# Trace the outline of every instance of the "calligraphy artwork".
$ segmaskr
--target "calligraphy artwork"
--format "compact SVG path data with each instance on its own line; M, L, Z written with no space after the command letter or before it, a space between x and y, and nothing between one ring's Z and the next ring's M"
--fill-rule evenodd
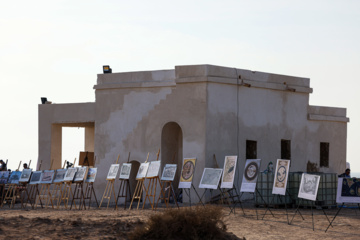
M233 188L234 183L233 185L236 170L237 156L225 156L222 179L221 184L221 188Z
M191 186L194 173L195 169L196 162L196 158L184 158L182 168L179 185L179 188L190 188Z
M205 168L199 185L199 188L213 189L217 189L222 173L223 169L217 168Z
M247 159L245 163L244 173L243 175L240 192L249 192L254 193L256 188L256 184L259 172L260 172L260 167L261 159Z
M360 203L360 178L338 178L337 199L336 198L337 203Z
M277 159L277 163L275 172L274 177L274 181L272 193L273 194L285 195L289 171L290 161L291 160Z
M303 173L302 176L299 190L298 197L301 198L309 200L316 201L317 194L320 180L320 176L311 174Z

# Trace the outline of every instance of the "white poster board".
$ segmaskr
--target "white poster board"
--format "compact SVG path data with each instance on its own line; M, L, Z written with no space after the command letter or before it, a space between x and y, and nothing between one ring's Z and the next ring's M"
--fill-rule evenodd
M67 171L67 169L57 169L55 175L53 182L56 183L62 182L63 181Z
M53 179L55 174L55 170L44 170L42 175L41 176L41 182L39 183L44 184L49 184L53 182Z
M119 179L128 179L130 178L130 174L132 165L131 163L123 163L121 168L120 173Z
M32 169L23 169L19 182L24 183L28 183L30 179L32 173Z
M177 165L178 164L166 164L163 170L161 180L164 181L173 181L176 173Z
M180 178L179 187L180 188L187 188L187 189L191 188L192 181L195 169L196 163L196 158L184 158L183 161L182 169Z
M320 180L320 176L311 174L303 173L301 179L300 187L299 189L298 198L301 198L309 200L316 201L317 194Z
M222 174L223 169L217 168L205 168L199 185L199 188L213 189L217 189L219 184L220 179Z
M276 169L274 175L274 180L272 194L286 195L286 189L289 171L290 164L290 160L278 159L277 160Z
M245 163L244 173L243 175L241 187L240 192L248 192L253 193L255 192L258 175L260 171L260 167L261 159L247 159Z
M159 173L161 162L159 159L158 161L154 161L150 162L148 170L146 176L146 178L150 178L155 177L159 175Z
M67 182L70 181L72 182L74 179L75 175L77 171L77 168L67 168L67 170L63 181L65 182L66 180Z
M110 180L115 179L119 170L120 164L112 164L109 169L108 174L106 180Z
M145 178L146 175L148 170L149 164L149 162L145 162L147 163L141 163L141 164L138 171L136 178L137 179L141 179Z
M360 203L360 178L338 178L337 197L336 202L341 204L344 203Z
M87 171L87 167L78 167L77 171L74 177L74 182L80 182L84 181L84 180L86 176Z
M30 184L40 184L41 179L42 171L34 171L32 174L30 181L29 185Z
M234 180L236 169L237 160L237 156L225 156L223 171L222 179L221 184L221 188L233 188L234 184Z

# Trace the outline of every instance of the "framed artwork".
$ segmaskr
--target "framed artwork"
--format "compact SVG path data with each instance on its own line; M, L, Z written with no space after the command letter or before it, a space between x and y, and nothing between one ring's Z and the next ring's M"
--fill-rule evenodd
M42 171L34 171L32 174L30 181L29 185L30 184L40 184L41 179Z
M56 183L62 182L64 180L67 170L68 169L57 169L55 174L53 182Z
M136 178L137 179L141 179L145 178L146 175L148 170L149 164L149 162L145 163L141 163L141 164L138 171Z
M222 173L223 169L217 168L204 168L203 174L199 185L199 188L213 189L217 189Z
M260 167L261 159L247 159L245 163L245 166L242 180L240 192L248 192L253 193L255 192L258 175L260 171Z
M195 169L196 163L196 158L184 158L182 168L179 185L179 188L191 188L191 186Z
M311 174L303 173L301 179L300 187L299 189L298 198L301 198L309 200L316 201L317 194L320 180L320 176Z
M341 204L342 203L360 203L360 178L338 178L337 197L336 202Z
M55 170L44 170L42 176L41 175L41 179L40 183L43 184L49 184L53 182L53 179L55 174Z
M0 184L7 184L8 182L9 175L9 171L0 171Z
M274 175L274 180L272 194L274 194L285 195L289 171L290 161L291 160L277 159L276 169Z
M25 169L21 172L23 173L21 174L19 182L26 183L28 183L30 179L32 173L32 169Z
M178 164L166 164L163 170L161 180L164 181L173 181L176 173L177 165Z
M146 178L150 178L155 177L159 175L159 173L161 162L159 159L158 161L154 161L150 162L148 170L146 176Z
M121 168L120 173L119 179L129 179L132 165L131 163L123 163Z
M89 168L88 173L87 171L87 176L85 181L86 183L95 182L95 180L97 172L97 168Z
M21 172L19 171L13 171L12 173L11 171L10 177L8 181L8 183L13 184L19 184L20 176L21 176Z
M87 171L87 167L79 167L78 166L77 171L74 178L74 182L80 182L84 181L84 180L86 176Z
M71 181L71 183L74 179L75 175L77 171L77 168L67 168L67 170L63 181L66 182Z
M108 180L115 179L119 170L120 164L112 164L110 167L108 174L106 179Z
M222 179L221 184L221 188L233 188L234 183L233 185L235 175L237 160L237 156L225 156Z

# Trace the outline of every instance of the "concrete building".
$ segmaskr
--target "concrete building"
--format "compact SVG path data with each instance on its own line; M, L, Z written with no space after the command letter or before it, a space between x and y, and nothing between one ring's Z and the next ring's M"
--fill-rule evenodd
M178 164L175 187L178 183L183 157L197 157L197 163L193 184L198 187L204 167L215 167L214 154L221 169L226 155L238 155L238 164L235 182L240 185L246 158L262 158L261 171L265 170L271 160L274 164L278 158L291 159L290 171L306 171L310 166L322 172L343 172L346 164L347 123L346 108L337 108L314 106L309 106L309 94L313 92L310 86L310 79L210 65L191 65L189 66L177 66L171 70L166 70L99 74L95 87L96 102L88 103L56 104L39 104L39 160L43 160L42 169L48 169L52 158L54 162L53 169L61 168L61 155L62 127L85 127L85 151L95 152L98 173L95 186L98 197L101 197L106 184L106 176L110 166L120 153L120 163L127 161L128 153L132 152L130 159L133 164L132 175L133 180L140 163L145 161L148 152L150 152L149 162L155 160L157 151L161 148L162 169L165 164L174 162ZM136 185L132 180L132 189Z

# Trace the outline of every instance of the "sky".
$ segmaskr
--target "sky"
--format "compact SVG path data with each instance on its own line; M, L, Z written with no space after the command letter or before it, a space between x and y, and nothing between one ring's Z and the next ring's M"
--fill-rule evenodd
M38 159L38 105L42 96L55 103L95 102L94 86L103 65L110 65L114 72L172 69L178 65L209 64L309 78L313 92L310 96L310 105L338 107L346 108L348 117L347 158L353 172L360 172L360 162L356 151L360 129L360 82L356 73L360 68L360 0L329 0L307 1L259 0L255 1L235 0L160 1L80 0L29 1L21 0L8 1L0 0L0 159L9 160L9 168L16 169L20 162L30 162L34 168ZM84 148L84 131L80 128L65 128L63 134L63 160L73 161Z

